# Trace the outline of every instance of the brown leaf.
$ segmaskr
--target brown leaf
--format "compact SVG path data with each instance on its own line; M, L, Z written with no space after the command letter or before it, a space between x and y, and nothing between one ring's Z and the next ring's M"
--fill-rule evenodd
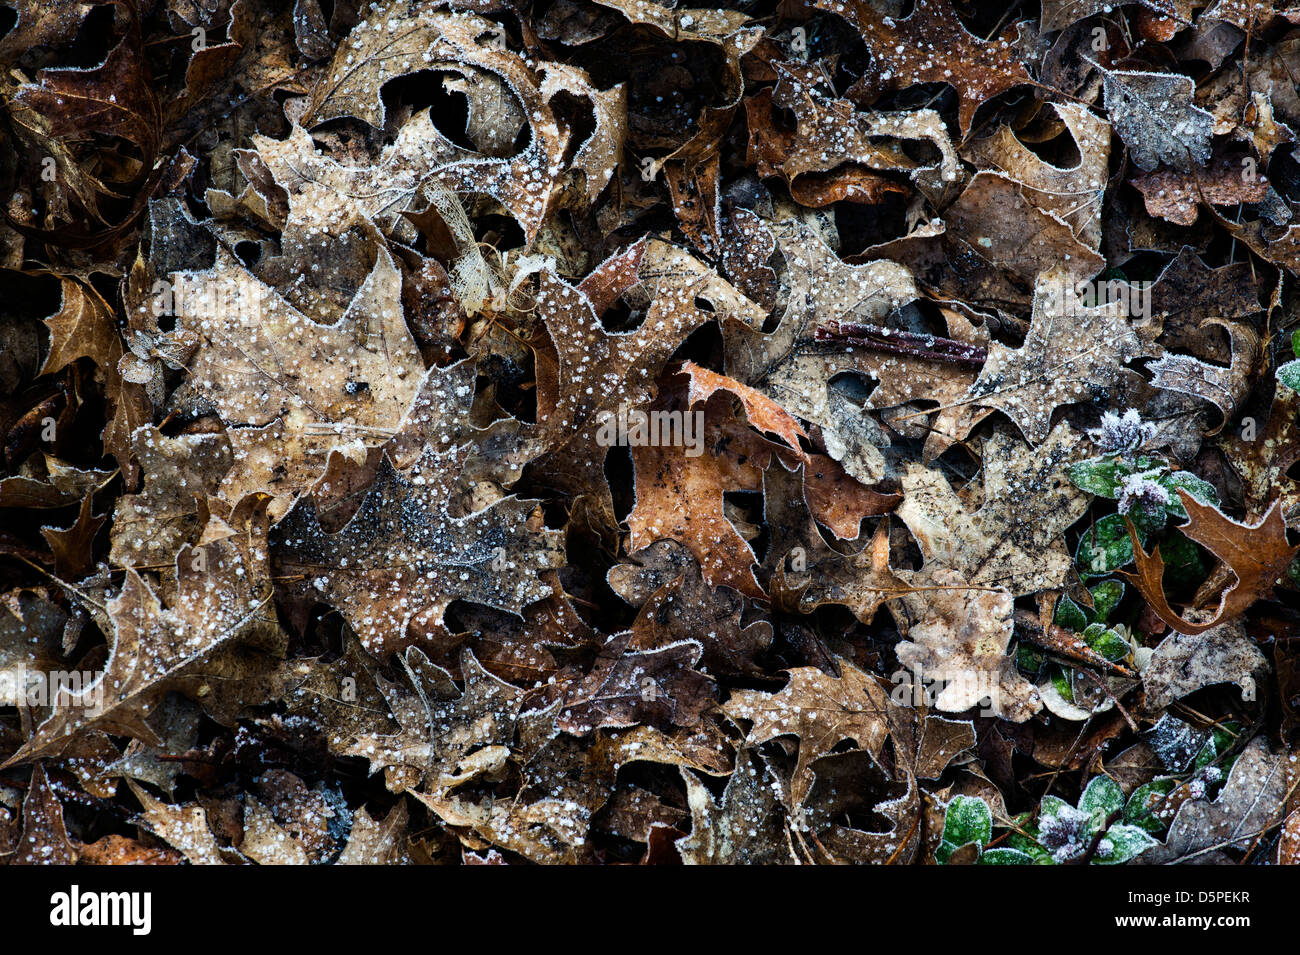
M959 122L963 135L969 133L977 107L987 100L1018 85L1033 82L1016 55L1010 26L997 40L988 41L972 35L960 21L949 0L918 0L907 18L896 21L881 14L865 0L851 0L842 4L816 0L815 7L840 15L858 30L872 57L874 69L859 83L862 95L885 89L898 89L922 83L947 83L955 88L960 99Z
M93 495L88 495L83 499L77 518L71 526L63 529L47 526L40 530L47 541L55 558L55 572L64 579L77 579L84 575L91 565L94 539L107 519L107 515L93 516L92 511Z
M1279 501L1275 502L1258 522L1252 525L1238 523L1222 514L1217 508L1199 502L1180 487L1178 492L1190 519L1178 528L1185 536L1207 548L1233 572L1237 581L1223 594L1213 615L1203 622L1191 622L1178 615L1168 604L1162 585L1164 562L1157 547L1149 555L1137 540L1135 530L1130 526L1137 571L1123 573L1139 590L1162 620L1181 634L1200 634L1239 615L1258 599L1270 593L1300 547L1288 544Z
M755 745L783 735L794 735L800 739L798 760L791 781L791 804L801 807L813 783L812 761L831 751L841 740L851 740L877 760L881 759L884 745L889 735L888 712L889 696L881 681L863 672L845 661L840 661L841 677L832 677L814 667L792 669L787 686L775 694L753 690L734 692L723 708L731 718L748 720L752 725L746 740Z
M9 765L63 752L86 730L97 729L157 744L162 741L148 721L168 691L191 692L214 712L227 718L257 700L259 674L245 672L267 666L263 658L241 659L238 644L244 643L275 656L280 629L267 610L265 520L254 511L244 532L197 547L182 546L175 562L176 594L166 606L153 588L134 569L127 569L122 590L106 607L114 632L111 654L99 679L74 691L63 687L54 699L53 713L4 765Z
M303 498L277 528L271 544L281 552L279 571L302 579L304 588L314 587L320 598L341 609L367 650L384 656L416 643L432 647L449 636L442 618L453 599L466 599L515 613L552 592L536 575L563 564L561 534L543 528L531 502L509 497L459 518L447 512L448 498L470 446L428 445L409 468L399 472L386 456L359 509L344 527L332 535L322 528L313 498Z
M967 400L1004 411L1032 444L1042 443L1050 431L1053 411L1058 405L1083 400L1089 391L1102 394L1125 374L1124 364L1138 357L1157 353L1154 346L1141 340L1119 302L1091 307L1082 305L1066 270L1056 269L1039 276L1035 289L1033 319L1023 347L1014 350L994 341L980 375L969 390Z
M23 801L23 826L18 849L12 864L23 865L73 865L80 855L77 845L68 835L65 826L63 808L49 781L43 764L38 762L33 769L27 794Z
M1219 156L1204 169L1193 172L1181 172L1169 169L1146 173L1129 181L1142 193L1148 213L1181 225L1192 225L1196 221L1199 203L1222 205L1260 202L1270 189L1265 175L1247 175L1243 162L1255 163L1255 158L1234 154Z

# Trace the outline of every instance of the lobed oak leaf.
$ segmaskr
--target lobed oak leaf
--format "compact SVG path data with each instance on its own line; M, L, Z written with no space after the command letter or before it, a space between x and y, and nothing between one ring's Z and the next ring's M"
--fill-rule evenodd
M22 805L22 830L12 865L74 865L79 859L81 847L68 835L62 806L49 781L44 765L38 762L32 771L30 784Z
M1241 262L1211 269L1193 249L1184 247L1161 272L1150 288L1151 317L1159 329L1159 341L1171 350L1188 351L1201 360L1222 364L1229 363L1231 356L1230 343L1222 340L1222 334L1211 331L1216 325L1206 325L1206 320L1212 318L1232 320L1247 318L1261 310L1249 263Z
M168 437L154 428L140 428L132 437L132 448L146 479L141 492L118 498L111 531L110 562L119 567L154 567L171 565L183 544L197 544L209 518L209 496L214 495L232 464L230 442L224 434L193 434Z
M186 861L193 865L217 865L238 864L243 861L234 850L223 848L217 841L210 824L207 811L199 804L170 804L160 800L135 783L131 783L132 791L143 808L140 819L144 827L184 855Z
M1219 445L1229 465L1242 483L1247 515L1251 519L1262 516L1275 501L1279 503L1283 518L1288 526L1295 526L1300 519L1300 485L1288 472L1300 458L1300 437L1294 424L1300 416L1300 394L1280 383L1276 383L1266 425L1253 434L1246 430L1220 436Z
M991 136L969 142L963 148L963 154L988 168L999 170L1020 186L1022 193L1033 205L1063 221L1082 244L1092 250L1099 249L1102 230L1102 200L1109 174L1110 126L1081 104L1052 104L1053 110L1070 133L1080 158L1076 165L1064 169L1046 162L1020 140L1008 125L999 126Z
M130 443L133 432L150 421L152 410L144 388L123 378L118 368L125 352L112 308L93 287L69 277L61 276L61 309L44 320L51 333L51 348L39 373L50 374L81 358L89 358L99 368L112 410L102 435L106 450L116 458L128 485L134 486L139 476L139 467L132 457Z
M1101 397L1125 375L1124 364L1136 358L1158 354L1157 347L1141 339L1119 301L1093 307L1083 305L1067 272L1060 268L1041 274L1036 282L1032 321L1023 346L1014 350L996 341L990 344L988 358L978 379L971 385L966 400L1003 411L1015 422L1024 436L1033 444L1041 443L1050 433L1052 414L1057 406Z
M744 322L744 315L723 323L732 341L727 342L727 372L741 382L756 383L761 391L763 382L800 341L812 339L816 326L834 320L879 324L892 312L920 297L911 272L898 263L884 259L850 265L845 263L808 224L792 217L770 225L786 266L785 281L792 288L776 330L764 334L761 323ZM807 417L799 406L783 399L781 403L795 414Z
M1034 82L1017 56L1011 27L995 40L985 40L970 33L962 23L949 0L918 0L907 17L898 21L883 15L865 0L816 0L814 6L845 18L861 35L875 66L850 92L850 96L861 87L863 93L902 88L923 83L949 83L957 92L959 100L959 125L963 136L970 132L977 108L986 101L1017 86Z
M392 807L382 819L376 820L364 806L354 813L347 845L334 864L341 865L398 865L409 864L408 843L409 810L404 799Z
M765 385L787 408L820 427L829 453L855 478L864 483L878 482L886 473L884 451L891 439L867 412L912 407L887 416L888 426L907 437L924 437L923 461L931 461L954 443L960 441L992 410L961 402L976 378L989 341L987 327L975 326L955 310L943 309L951 346L966 353L953 356L925 349L942 341L935 336L910 334L889 326L830 322L818 328L814 342L801 343L771 371ZM831 384L838 375L863 375L876 383L865 403L848 391ZM932 412L919 402L937 402L940 407Z
M1175 632L1165 637L1156 648L1142 672L1142 681L1146 692L1144 706L1149 713L1160 713L1171 703L1206 686L1227 683L1238 685L1245 699L1254 698L1258 680L1268 673L1268 663L1263 654L1247 635L1240 621L1231 619L1194 635Z
M175 594L166 605L138 572L128 567L121 591L105 608L114 632L110 654L98 679L73 691L63 686L55 696L52 714L5 764L10 765L64 752L85 732L95 730L130 736L156 745L162 742L149 720L170 690L200 698L213 715L232 722L235 714L273 690L259 670L267 666L263 655L283 654L279 628L265 607L270 598L266 580L267 549L264 520L256 506L246 511L245 529L227 538L197 546L182 545L175 559ZM243 646L254 654L245 659Z
M1296 757L1287 751L1271 752L1265 739L1261 736L1251 741L1234 763L1223 788L1214 800L1190 799L1181 804L1172 822L1164 844L1144 853L1145 864L1199 863L1228 861L1222 850L1249 847L1265 832L1283 821L1295 807L1294 794L1297 788Z
M897 646L898 663L924 678L944 682L934 704L942 712L961 712L986 704L988 714L1023 723L1043 707L1036 687L1017 673L1014 658L1007 653L1013 633L1013 599L1007 590L970 586L960 574L948 569L936 569L921 575L899 572L903 579L917 588L889 606L906 639Z
M143 53L140 26L131 10L126 31L101 63L93 67L42 69L38 74L39 84L22 84L8 96L9 114L19 129L41 145L53 147L42 152L52 157L90 215L99 220L102 198L132 198L149 179L155 185L161 177L161 164L155 165L161 146L161 110ZM129 143L138 154L128 159L96 159L107 137L115 137Z
M446 507L470 445L449 448L426 447L407 470L398 471L386 455L357 512L340 531L330 534L321 527L314 498L302 498L276 529L272 540L282 573L302 575L303 587L314 587L319 597L339 609L368 651L385 656L411 644L435 645L449 637L442 618L453 600L464 599L519 614L529 604L553 592L537 575L563 564L562 534L541 527L532 503L508 496L468 515L453 517Z
M1167 353L1147 366L1153 387L1189 395L1215 405L1222 413L1222 420L1207 435L1218 434L1236 415L1238 409L1249 393L1261 355L1261 343L1258 335L1248 324L1217 318L1207 318L1202 326L1220 326L1228 332L1231 345L1231 363L1227 368L1207 363L1187 355Z
M720 797L715 797L696 775L683 769L681 773L686 786L687 804L691 814L691 832L674 843L686 865L751 865L790 864L792 858L784 839L785 823L781 809L761 758L750 749L742 749L737 755L735 770L729 777Z
M984 501L976 511L968 509L939 471L911 464L901 480L904 498L896 513L914 536L926 561L925 569L952 569L967 585L1006 589L1014 598L1062 585L1074 564L1064 540L1064 531L1087 511L1089 496L1071 483L1065 471L1070 462L1082 456L1077 436L1064 421L1035 449L1005 432L997 432L984 442Z
M503 35L500 25L474 14L443 11L411 0L395 0L372 8L338 52L313 91L303 119L310 126L351 114L381 129L387 117L379 90L389 79L421 70L444 70L464 74L468 89L484 89L480 73L493 77L486 88L502 84L516 99L532 133L524 151L513 157L472 156L439 165L433 172L450 190L488 194L501 203L523 226L528 244L532 245L553 202L564 167L564 159L570 135L569 128L556 117L525 59L503 46L478 42L483 38ZM492 110L490 99L473 103L476 113L488 113L477 120L485 129L501 121L500 110Z
M618 84L607 90L598 89L588 72L575 66L554 62L544 62L539 67L543 77L538 89L549 104L561 93L587 100L594 123L590 135L577 147L572 160L572 168L581 171L586 199L593 203L612 179L622 161L623 146L627 135L627 96L624 84Z
M1204 169L1191 173L1166 169L1148 172L1129 181L1142 194L1147 212L1180 225L1191 226L1197 219L1200 203L1231 206L1241 203L1257 203L1264 199L1270 187L1266 176L1249 177L1243 175L1243 159L1254 162L1253 158L1239 154L1218 155Z
M695 669L704 649L698 640L686 638L644 649L632 649L635 630L613 635L601 646L589 671L584 674L562 673L556 679L561 706L556 725L567 734L585 735L603 727L627 727L642 723L669 726L693 727L699 723L704 712L714 707L716 688L712 678Z
M811 767L814 760L828 753L842 740L851 740L878 761L882 759L884 747L889 735L888 711L889 694L880 680L841 660L839 677L830 675L813 666L791 669L788 684L776 694L752 689L734 692L722 709L733 719L744 719L752 724L745 738L749 745L756 745L783 735L794 735L800 739L798 759L790 780L790 805L802 806L815 779Z
M1145 172L1152 172L1162 163L1183 171L1190 170L1194 165L1203 166L1210 160L1211 115L1191 102L1196 87L1191 78L1176 74L1128 71L1102 70L1107 113L1116 132L1128 147L1133 163Z
M947 239L997 269L1027 285L1036 283L1043 274L1058 270L1077 278L1095 275L1106 263L1094 246L1088 245L1077 229L1077 217L1067 221L1049 204L1041 202L1040 194L1002 171L984 170L974 175L964 191L946 210ZM1097 189L1088 189L1086 198L1076 201L1086 209L1097 199Z
M107 519L107 514L96 516L92 513L93 495L87 495L82 501L78 514L72 525L66 528L47 526L41 527L41 533L49 545L54 556L56 574L63 579L79 579L89 570L92 560L94 540Z
M614 526L612 501L602 468L608 448L600 442L608 419L644 406L651 394L653 383L674 351L691 332L717 315L696 305L697 298L709 302L723 314L749 315L758 310L702 263L677 248L656 241L642 242L604 262L576 288L546 269L538 273L536 300L548 337L534 345L537 361L537 423L522 427L520 445L506 460L513 465L529 464L529 472L545 486L590 499L600 524ZM650 299L644 319L634 331L608 333L598 316L625 291L644 282Z
M1236 582L1223 593L1212 616L1203 622L1187 621L1171 608L1164 593L1162 581L1165 565L1158 546L1150 554L1143 548L1130 522L1129 528L1137 570L1124 574L1139 590L1162 621L1182 634L1197 635L1238 616L1260 598L1269 594L1300 548L1288 544L1280 501L1275 501L1261 519L1252 525L1236 522L1211 505L1203 504L1182 488L1177 488L1178 495L1187 511L1189 521L1177 528L1188 538L1202 545L1222 561L1235 576Z
M373 163L347 164L330 157L301 125L292 125L289 136L281 141L260 135L252 137L257 157L288 199L288 214L282 228L282 242L290 256L307 238L306 234L324 231L329 236L340 236L356 216L373 223L384 234L411 244L416 238L415 226L401 215L417 196L424 181L441 165L474 157L474 153L450 142L437 130L428 111L422 111L407 121Z
M702 645L701 663L710 672L725 676L741 674L760 677L764 671L756 659L770 645L774 631L770 623L760 620L742 625L744 603L739 593L728 587L710 587L704 578L699 564L685 547L672 540L661 540L630 556L633 562L617 565L608 572L608 582L622 597L639 610L631 629L634 635L631 645L634 650L655 649L690 636Z
M394 734L371 732L360 734L339 750L341 754L367 758L372 773L384 770L389 790L399 793L422 785L439 794L492 768L482 764L482 754L503 757L514 742L524 692L485 671L470 650L463 651L459 663L465 686L459 691L448 672L429 661L422 651L412 646L400 656L410 686L391 682L378 675L376 679L399 730Z
M920 186L938 197L959 179L957 155L937 113L930 111L858 113L849 100L833 100L816 92L812 75L807 82L787 64L775 64L780 80L774 91L765 89L745 100L749 132L749 157L760 177L784 177L795 201L818 209L840 200L874 205L892 195L905 196L909 191L902 184L867 170L906 172ZM932 143L941 153L940 163L924 167L888 138L900 141L920 140ZM791 108L797 122L793 132L780 128L779 108Z
M400 275L388 251L380 248L373 269L335 324L318 325L253 275L233 254L221 247L211 270L182 274L178 298L182 325L196 334L200 343L189 365L189 385L215 408L228 429L235 466L226 479L227 493L234 499L252 489L272 494L271 516L278 518L289 510L295 497L321 475L329 448L354 441L374 447L388 438L413 400L423 378L423 363L403 318Z
M17 18L4 37L0 38L0 62L7 66L19 54L29 49L42 47L49 48L61 45L75 35L91 5L87 0L51 0L40 5L25 5L17 11Z
M879 607L907 588L890 567L888 525L882 519L868 544L856 553L846 554L828 544L819 532L801 492L801 473L808 466L804 465L792 473L779 464L766 469L763 482L765 514L771 535L764 566L768 573L768 588L777 604L804 614L828 603L846 606L862 623L870 622Z

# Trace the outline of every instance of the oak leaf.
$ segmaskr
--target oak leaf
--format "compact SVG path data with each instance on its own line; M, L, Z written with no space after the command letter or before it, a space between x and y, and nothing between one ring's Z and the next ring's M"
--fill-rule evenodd
M988 357L978 379L971 385L966 400L1006 412L1032 444L1040 444L1050 432L1053 411L1060 405L1101 397L1125 374L1124 364L1139 357L1158 354L1157 347L1141 339L1119 301L1097 306L1083 305L1067 272L1057 269L1040 275L1036 284L1031 324L1023 345L1014 350L998 342L990 343Z
M1139 590L1160 619L1180 633L1196 635L1235 618L1260 598L1269 594L1300 548L1288 544L1280 501L1275 501L1261 519L1253 525L1239 523L1225 516L1214 506L1202 503L1179 487L1177 491L1188 514L1188 522L1178 528L1185 536L1207 548L1234 573L1236 580L1222 595L1212 617L1202 622L1189 622L1171 608L1164 593L1162 581L1166 565L1158 547L1147 553L1130 525L1137 570L1124 574Z
M1016 53L1011 27L995 40L985 40L970 33L959 19L949 0L918 0L907 18L897 21L880 13L867 0L817 1L815 7L843 16L861 35L876 67L859 82L866 90L897 89L923 83L947 83L956 89L959 99L959 123L962 134L969 134L977 107L994 96L1032 80Z

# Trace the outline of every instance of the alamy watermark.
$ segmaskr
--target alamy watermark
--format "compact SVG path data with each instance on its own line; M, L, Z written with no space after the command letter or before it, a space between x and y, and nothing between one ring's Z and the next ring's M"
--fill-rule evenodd
M997 673L973 670L944 671L915 668L897 670L889 677L893 687L890 693L891 700L898 705L912 707L934 707L940 696L951 689L960 699L977 700L979 704L978 712L979 716L996 716L1002 714L1000 681Z
M42 670L23 667L17 667L0 672L0 705L34 707L71 706L95 708L103 704L103 673L99 671L57 670Z
M598 426L596 440L601 447L660 447L679 446L684 448L686 457L698 457L704 450L704 411L658 410L646 411L621 405L617 412L604 410L597 414Z
M151 291L151 311L154 316L173 315L179 318L203 319L214 316L245 315L250 322L260 321L268 292L267 288L250 276L238 275L215 281L205 274L193 275L174 273L170 281L160 279L153 284Z
M53 893L50 898L50 925L58 927L93 927L114 926L129 927L136 936L149 935L152 927L152 893L148 891L105 891L81 890L79 885L73 884L68 891Z
M1074 283L1061 282L1054 291L1066 317L1076 317L1081 314L1081 310L1115 304L1119 304L1124 316L1150 319L1152 310L1151 289L1154 283L1150 281L1129 282L1118 280L1082 280ZM1073 294L1065 294L1067 290Z

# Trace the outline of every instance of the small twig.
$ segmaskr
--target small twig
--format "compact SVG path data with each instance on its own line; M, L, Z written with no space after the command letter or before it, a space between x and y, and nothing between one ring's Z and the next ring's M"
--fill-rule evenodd
M877 351L972 367L982 367L987 357L987 351L984 347L934 335L920 334L868 324L833 321L815 329L815 341L839 341Z

